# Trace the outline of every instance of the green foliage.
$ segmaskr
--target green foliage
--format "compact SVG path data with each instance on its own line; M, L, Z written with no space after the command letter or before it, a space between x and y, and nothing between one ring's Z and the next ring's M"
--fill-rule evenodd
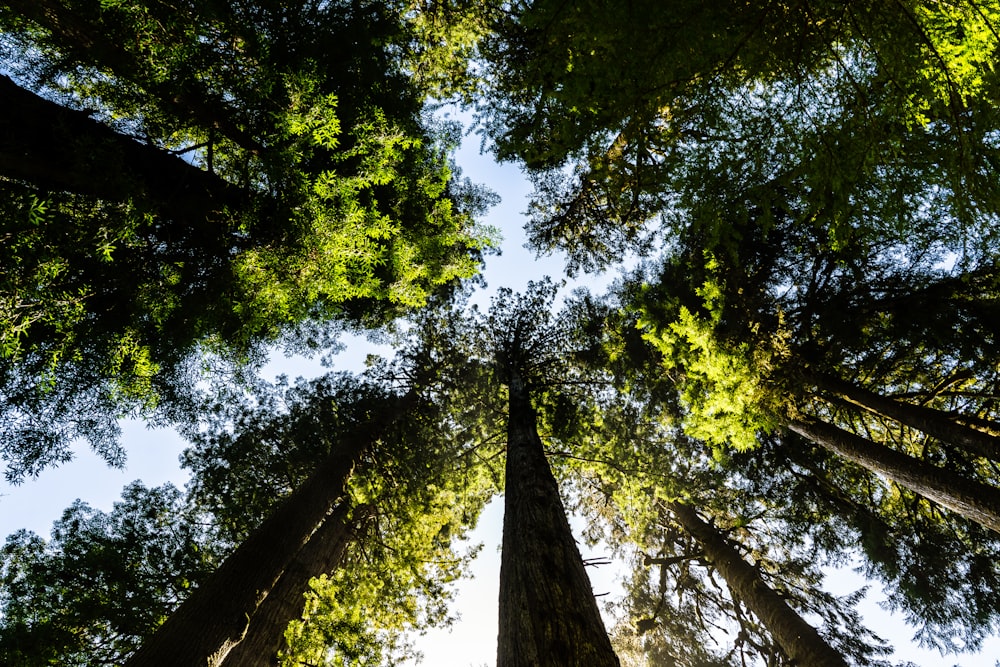
M477 325L474 330L477 340L475 344L480 358L493 368L499 382L507 385L515 377L532 389L541 389L548 384L571 380L563 374L564 366L562 358L567 349L567 333L553 310L553 305L559 286L548 277L536 282L530 280L526 293L516 294L508 288L501 288L493 299L488 313L482 314L474 307L470 313Z
M718 572L670 513L674 502L697 508L796 610L822 621L824 634L854 663L880 665L881 642L860 626L855 595L838 599L823 590L821 566L842 563L861 546L864 572L886 584L890 605L918 628L918 641L952 652L975 649L1000 616L996 539L984 529L778 431L789 410L804 410L934 465L997 485L994 464L891 422L824 399L800 380L810 371L833 372L888 395L962 415L996 419L998 177L1000 4L995 1L852 3L611 2L307 2L13 2L0 8L0 65L60 120L0 139L0 447L12 482L69 459L68 441L83 436L111 463L121 463L116 417L142 414L180 420L195 444L184 457L194 476L187 502L175 490L132 487L109 515L74 504L48 541L23 532L8 539L0 571L0 659L13 664L85 664L122 659L156 626L224 550L234 547L359 425L393 416L410 399L416 406L360 458L346 491L360 521L344 567L312 582L303 619L289 626L287 664L388 664L412 655L403 632L449 622L449 588L469 561L456 545L500 481L495 468L505 383L529 386L556 470L591 517L591 538L602 532L635 566L617 633L647 658L679 665L788 664L765 625L718 581ZM599 300L579 294L558 314L553 281L532 283L524 295L502 290L487 314L446 298L477 271L494 235L473 222L491 197L464 182L449 160L458 130L427 119L427 106L447 98L474 104L499 157L524 163L537 186L529 232L536 249L569 251L571 272L617 265L626 254L662 253ZM313 350L351 324L382 325L403 313L396 362L377 362L362 379L339 375L274 388L248 377L267 344ZM241 383L214 377L208 404L196 401L202 371L228 365ZM193 512L212 515L214 542L190 521Z
M293 135L306 136L311 144L334 151L331 161L335 169L324 171L303 184L303 199L297 210L295 225L298 235L294 244L248 250L235 258L236 281L247 296L235 307L265 321L294 322L302 319L318 302L334 313L337 303L371 299L407 307L422 306L436 287L475 275L479 264L473 251L483 250L489 239L467 236L468 213L454 206L450 193L456 190L443 149L425 147L421 140L408 135L380 110L372 110L371 117L353 126L346 149L337 151L340 126L334 114L335 105L330 101L326 118L319 120L313 107L310 120L296 119L290 129ZM353 175L343 177L338 165L352 164ZM463 244L471 253L457 256L450 250Z
M963 106L978 97L996 98L994 64L1000 45L997 27L1000 23L1000 7L993 3L957 3L949 5L914 3L912 7L906 8L907 17L920 37L920 48L924 66L920 72L937 98L936 102L954 106ZM928 121L927 116L923 115L930 104L920 102L918 97L914 102L913 112L917 121Z
M719 450L731 447L741 451L756 447L758 433L769 433L779 425L780 403L768 383L774 355L780 354L780 344L768 351L747 342L732 344L719 340L717 332L722 321L723 295L718 282L710 279L695 291L703 301L698 313L694 313L682 304L678 307L675 321L659 325L647 308L637 323L645 339L661 353L665 370L677 369L680 375L678 390L685 413L682 424L685 432ZM710 272L718 265L709 260L707 267Z
M117 415L143 413L179 395L177 381L187 358L202 348L231 361L255 359L261 347L301 337L300 327L335 321L381 325L480 269L481 253L494 242L493 233L474 224L490 197L460 180L448 157L455 145L453 129L426 120L424 108L428 92L460 84L483 20L476 5L436 4L432 12L408 3L309 3L292 9L281 3L189 3L169 10L157 3L81 2L48 4L16 2L0 10L1 60L20 82L46 98L23 98L64 120L51 122L56 139L25 127L33 170L0 169L0 197L6 210L0 238L17 240L4 246L0 288L0 345L5 365L0 391L15 433L27 433L27 423L50 424L51 459L60 458L60 438L73 428L59 424L42 394L57 383L62 394L86 395L94 409ZM16 460L28 444L6 447L14 477L45 465L43 458ZM421 45L424 38L461 35L465 49L441 61L442 45ZM75 429L100 449L115 436ZM72 385L73 377L96 373L93 383Z
M275 387L262 386L240 404L228 396L225 402L215 402L221 397L207 396L214 403L197 409L207 422L204 429L192 428L192 446L183 453L182 465L193 472L189 490L194 503L212 514L221 534L236 545L264 519L277 501L288 496L331 451L358 426L393 409L395 397L381 386L360 382L346 374L332 374L323 378L289 387L283 383Z
M23 530L8 537L0 561L0 658L7 665L75 665L116 664L125 659L216 564L216 551L185 505L181 492L169 485L149 490L137 482L123 489L122 499L107 513L98 511L77 500L54 525L49 541Z
M706 443L687 437L657 405L644 401L641 389L633 393L598 393L589 399L602 418L589 437L577 438L562 471L574 484L579 509L587 518L587 538L609 544L617 557L632 565L624 600L608 607L617 622L613 634L625 657L681 665L741 665L788 664L765 623L752 614L705 557L703 547L670 516L670 503L683 503L697 509L749 561L754 563L767 585L775 589L797 612L822 621L821 633L856 664L883 665L884 642L864 628L856 608L860 595L837 597L825 591L820 553L769 497L747 492L744 476L746 454L733 454L722 461L712 456Z
M820 245L838 252L888 252L892 243L934 242L965 258L989 254L999 208L991 165L996 159L996 3L903 2L858 6L828 1L789 5L668 2L624 3L602 0L566 6L554 1L516 7L486 43L490 87L480 113L501 158L521 160L531 171L537 187L529 230L539 250L563 249L571 254L571 268L598 268L616 263L623 254L670 247L678 236L696 235L701 249L721 255L746 238L745 223L773 237L775 227L794 221L802 231L813 230Z
M474 466L468 437L444 418L441 406L423 400L363 456L347 485L348 498L362 519L345 561L336 571L313 582L312 591L304 600L305 615L288 628L287 664L383 664L408 651L403 632L449 623L452 618L448 611L452 583L464 573L475 549L462 553L458 542L474 524L482 507L491 494L483 468ZM382 382L340 374L289 387L261 388L250 404L219 406L220 412L185 455L185 465L194 471L191 501L212 513L223 536L235 545L264 518L277 501L287 496L340 441L350 436L357 424L381 420L398 408L400 397ZM421 382L408 390L421 393L435 391L433 386ZM413 378L431 369L411 368Z
M792 530L803 533L839 567L846 563L836 560L836 554L854 554L860 548L863 559L857 567L868 578L881 582L891 610L900 614L913 629L915 643L951 654L978 650L985 638L997 631L997 592L1000 574L995 564L999 540L986 528L940 509L931 503L856 466L840 461L819 449L791 439L769 438L761 449L740 461L749 483L747 492L781 506Z
M414 654L404 633L448 624L455 619L448 609L453 593L451 585L463 575L476 549L463 554L454 550L453 539L459 539L474 523L466 497L468 490L452 485L439 487L432 485L415 504L412 497L390 500L392 510L382 510L376 533L361 536L349 553L347 562L335 572L314 580L307 595L302 619L292 622L286 632L288 646L281 663L291 666L303 663L331 666L393 664ZM384 493L373 499L383 504L391 495Z
M476 0L451 0L428 3L412 2L402 11L414 37L404 52L404 66L433 99L457 98L464 103L474 103L480 82L470 65L478 54L479 43L489 32L491 22L501 10L495 4Z

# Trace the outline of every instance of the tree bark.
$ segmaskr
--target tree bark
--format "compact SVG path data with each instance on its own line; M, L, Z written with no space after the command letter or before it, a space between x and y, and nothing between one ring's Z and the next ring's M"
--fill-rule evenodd
M415 394L409 393L387 412L358 427L351 438L346 438L301 486L275 508L271 514L220 566L218 570L184 602L126 663L126 667L218 667L236 645L245 638L254 615L302 548L322 525L344 493L345 484L356 462L370 443L374 442L415 403Z
M808 417L789 421L787 426L790 430L843 457L987 528L1000 532L1000 489L937 467L824 422Z
M0 176L31 183L37 187L96 197L111 202L137 201L146 203L167 218L193 225L198 229L223 216L224 210L241 208L249 202L247 193L224 180L154 146L140 143L92 119L84 112L66 108L20 87L7 77L0 76Z
M6 4L20 15L48 31L71 48L79 60L90 63L122 80L129 81L141 87L152 96L166 109L180 117L190 119L205 129L214 128L235 143L255 153L261 153L265 148L259 141L237 125L232 119L233 113L221 99L201 82L189 76L179 80L175 75L164 82L143 78L134 56L101 25L80 15L77 11L56 0L7 0ZM139 35L133 35L134 40L140 39Z
M785 653L795 664L812 667L846 667L847 663L841 654L832 647L763 580L755 567L745 561L727 539L713 526L701 519L692 507L676 502L667 502L666 506L683 529L703 546L705 558L713 564L735 594L758 618Z
M561 501L537 431L536 418L526 389L518 376L510 382L504 526L500 578L498 667L540 667L558 666L591 667L618 667L619 662L612 648Z
M217 667L227 655L246 635L253 617L297 554L321 525L334 505L342 496L345 483L367 441L358 441L346 447L338 448L305 483L283 502L222 564L217 571L184 602L126 663L127 667Z
M311 579L331 572L338 567L349 544L356 536L358 527L372 515L371 507L353 507L345 500L332 512L284 571L274 588L261 604L249 623L245 639L233 648L222 663L222 667L277 667L278 653L285 646L284 633L290 622L301 617L305 594Z
M848 402L880 416L892 419L940 440L966 450L971 453L1000 462L1000 425L976 418L961 418L939 410L898 401L881 395L831 375L823 373L807 374L807 379L815 384L821 390L842 398ZM960 423L967 420L971 425Z

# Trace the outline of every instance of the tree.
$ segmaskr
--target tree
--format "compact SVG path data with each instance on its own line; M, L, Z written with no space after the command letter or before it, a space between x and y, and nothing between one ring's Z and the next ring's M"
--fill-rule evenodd
M996 633L998 615L996 591L1000 585L1000 571L994 563L1000 542L993 531L948 511L811 443L776 435L765 439L760 449L737 458L733 465L743 471L749 484L746 493L779 503L790 524L828 552L860 553L859 569L867 578L881 582L890 610L902 613L920 645L951 653L980 650L984 638Z
M825 447L838 454L911 490L995 531L1000 532L1000 491L994 487L961 477L933 467L838 428L814 419L804 418L790 421L788 425L789 430Z
M730 275L710 262L708 276L700 286L693 286L670 265L658 275L664 281L631 294L640 304L645 338L662 353L664 366L677 372L676 382L685 414L683 418L686 432L720 448L752 449L758 446L758 435L784 426L969 518L997 529L995 475L986 467L949 470L922 460L905 441L899 444L899 451L844 430L816 414L823 408L809 404L818 396L797 386L800 376L828 390L836 383L828 374L818 377L797 352L812 350L816 342L784 324L782 312L738 312L748 304L730 282L741 274ZM959 433L959 428L933 428L944 421L937 413L882 401L879 405L895 419L903 418L913 423L913 413L921 413L920 427L939 435ZM783 304L762 296L759 304L779 310ZM934 348L922 347L909 358L935 353ZM989 422L973 416L966 419L988 428ZM988 434L979 433L980 448L989 442ZM869 390L864 395L869 404L878 396ZM791 305L807 309L808 303L800 305L789 299ZM968 429L960 431L968 441L971 436ZM822 344L836 346L836 338ZM835 385L843 393L845 385ZM850 330L850 323L839 327Z
M216 516L221 532L234 543L239 543L273 512L282 498L291 497L311 476L319 461L344 442L352 442L356 425L374 423L382 435L364 451L347 485L345 500L328 516L288 567L253 618L262 613L274 595L281 614L263 628L279 642L261 649L254 625L228 656L226 664L274 664L280 656L282 664L339 664L342 659L388 659L402 627L423 627L447 622L448 584L462 574L469 558L456 553L452 546L474 522L489 495L480 471L471 466L468 437L442 417L442 408L432 402L434 367L416 367L412 359L400 361L396 369L374 366L364 383L339 373L276 390L263 388L247 405L226 405L198 436L184 463L194 471L191 500ZM378 405L395 394L386 387L392 370L405 379L401 390L410 407L392 423ZM346 512L352 517L346 528L341 523ZM342 553L337 561L329 555L339 549Z
M349 503L344 502L333 511L299 551L285 569L274 588L264 599L248 623L244 637L221 661L220 665L268 667L277 664L278 655L286 648L285 636L289 623L302 617L304 592L309 590L309 580L334 571L340 566L349 544L363 528L373 513L370 507L351 507Z
M308 347L320 344L301 323L337 321L381 323L424 302L431 293L475 272L490 233L475 228L472 217L485 201L481 192L462 184L447 158L456 141L453 127L424 120L425 95L445 84L439 75L457 76L457 61L424 66L419 82L409 70L438 51L433 46L415 48L419 36L470 24L469 11L456 11L452 18L407 13L402 7L356 3L309 3L293 9L281 3L200 3L175 12L155 3L44 2L7 5L0 15L10 76L3 79L6 118L17 130L0 139L0 197L7 216L0 237L18 239L4 248L4 271L0 276L3 391L10 479L18 480L68 456L67 439L84 435L112 462L116 459L114 416L145 412L175 397L182 362L198 348L245 363L258 358L260 346L285 340ZM59 407L66 398L76 405L68 416Z
M670 512L686 531L694 537L704 549L706 557L716 566L729 585L748 607L768 628L778 643L793 662L814 665L846 665L844 658L824 641L819 634L786 604L776 592L764 584L752 565L746 563L720 533L700 517L694 509L682 503L673 502L667 505Z
M949 444L966 449L976 455L994 460L1000 460L1000 425L975 416L962 416L900 401L881 395L828 374L821 373L807 378L815 382L819 390L864 409L878 416L895 420L906 426L911 427Z
M137 482L126 487L111 512L99 512L79 501L73 504L54 525L49 541L23 530L7 537L0 564L0 657L6 665L60 665L120 664L214 568L225 551L200 524L203 518L185 504L181 492L169 485L149 490Z
M501 566L500 635L497 661L499 665L561 664L572 665L598 664L619 665L603 626L579 552L573 540L554 478L548 470L528 394L520 378L513 374L511 379L503 546Z
M193 606L149 588L129 592L133 617L155 616L116 656L117 661L147 664L185 660L215 664L339 664L344 656L377 660L391 656L400 629L447 622L448 584L461 574L468 560L451 546L472 525L487 497L478 474L462 465L462 438L444 427L437 410L411 393L400 396L372 378L362 380L341 374L277 389L258 386L258 393L242 403L227 403L216 419L206 423L187 459L194 472L192 485L175 520L184 536L186 516L196 513L218 556L214 566L175 575L187 580ZM72 655L55 643L21 647L25 660L74 660L87 665L103 653L84 631ZM135 569L156 572L156 536L131 535L132 547L144 556ZM89 608L94 626L117 613L109 604L96 600ZM46 600L28 589L17 605L28 609ZM59 628L74 621L55 608L50 624ZM94 551L96 538L84 533L74 543ZM20 561L38 569L38 554L24 552ZM379 441L365 445L365 433L379 433ZM93 566L107 565L95 556Z
M164 665L181 663L219 665L233 648L244 638L261 604L270 594L302 548L309 542L336 503L344 495L344 488L357 459L365 447L377 437L378 430L369 425L370 432L358 432L354 443L335 450L327 460L321 463L307 482L301 486L264 521L177 610L173 612L157 630L126 663L133 665Z
M862 543L865 573L883 581L894 608L905 612L908 621L918 627L920 641L945 651L974 650L997 623L990 592L996 589L997 569L989 564L997 535L880 477L896 474L882 465L870 465L874 475L843 458L782 434L782 405L790 388L767 374L781 372L771 353L760 353L747 344L724 343L716 337L727 331L725 310L705 306L713 290L703 289L704 302L672 321L651 317L640 330L641 312L660 313L666 309L655 281L647 281L640 291L633 282L620 284L609 302L585 295L573 306L586 363L604 372L621 397L601 400L598 410L606 432L617 418L623 444L574 452L585 462L595 498L589 506L632 507L639 516L620 529L619 541L642 540L655 519L642 519L657 502L698 499L694 506L723 526L745 527L749 516L782 523L760 540L772 546L814 544L809 562L840 563ZM897 426L854 423L841 412L824 412L821 417L874 438L885 437L885 446L858 439L853 452L892 458L899 471L922 469L927 479L946 480L945 492L959 497L972 485L985 500L996 491L976 479L990 480L987 465L962 467L963 457L940 458L930 438L900 437ZM647 615L660 606L656 585L638 577L636 609ZM696 643L699 630L674 617L663 621L667 639ZM680 436L642 436L657 422L706 439L695 447L682 447ZM784 578L797 571L794 561L767 555ZM678 463L711 455L714 473ZM681 546L663 556L691 561L701 553ZM662 443L663 452L634 444L647 438ZM657 649L669 655L682 655L686 644ZM678 575L677 589L692 590L691 578ZM776 441L794 465L771 453ZM856 626L840 636L865 637ZM865 652L839 647L848 656L866 656ZM646 542L647 553L656 553L655 541ZM647 303L649 312L628 306ZM792 379L802 371L792 363ZM663 605L664 615L678 607ZM837 471L834 476L823 471L828 466Z
M996 213L996 183L981 170L995 156L996 144L988 136L998 121L992 109L995 73L989 67L999 45L996 2L943 5L918 0L862 8L812 1L793 5L578 2L572 8L557 2L521 4L501 18L483 50L489 60L487 102L480 112L501 159L519 159L533 171L537 190L530 230L539 249L564 248L573 256L574 267L615 264L624 251L661 247L642 243L652 231L654 238L669 241L681 229L698 232L704 249L721 255L742 241L733 231L755 208L764 214L751 222L762 235L788 214L804 229L815 229L821 242L836 249L868 247L868 234L896 234L905 228L914 237L925 234L937 241L957 242L956 230L970 242L955 252L962 258L990 254L991 220ZM668 232L655 237L657 222Z
M651 659L679 665L800 664L881 664L876 657L885 651L881 640L864 628L855 608L859 595L838 598L823 590L822 561L842 558L812 544L799 527L790 524L779 499L748 491L741 463L710 459L704 443L684 436L669 410L643 396L647 388L634 380L615 390L596 393L588 398L594 415L588 433L579 438L586 445L565 451L590 527L589 538L598 536L612 545L618 556L633 560L634 570L625 603L629 613L620 613L615 635L619 642L633 643ZM802 618L807 614L822 621L822 627L814 629ZM659 578L648 574L650 565L659 568Z
M492 367L496 380L507 387L507 452L505 472L504 522L500 579L498 665L618 665L575 542L539 434L532 393L544 391L547 384L567 379L558 377L560 331L548 313L556 287L546 282L530 284L528 293L515 297L510 290L501 290L489 314L476 323L481 359Z
M399 393L378 382L335 376L299 387L243 411L233 407L242 429L234 435L222 431L201 439L205 447L193 461L209 464L208 472L228 467L226 459L238 460L249 474L214 478L201 474L193 494L212 504L223 498L225 510L217 513L223 525L234 530L235 551L130 659L129 664L164 664L182 659L219 664L253 632L280 640L289 622L296 620L302 607L292 602L312 578L330 574L326 564L336 565L350 530L337 508L343 503L355 522L374 515L367 532L357 536L357 548L369 562L370 571L353 576L368 583L345 597L356 604L376 605L381 590L381 611L371 610L372 617L416 615L409 587L427 587L429 598L443 598L440 580L454 580L465 561L450 554L451 525L456 538L473 521L485 499L473 476L454 463L464 443L447 430L437 408L422 396L423 387L414 385ZM385 587L402 597L403 611L395 612ZM304 646L289 646L292 653L317 649L306 641ZM291 405L290 411L273 412L277 401ZM442 615L431 601L427 614L434 619ZM268 600L273 595L280 611L273 617ZM249 458L239 451L248 447L258 450ZM354 615L364 613L360 607L347 608ZM240 498L252 499L247 505L233 503ZM255 656L270 663L275 655ZM442 460L455 467L440 468ZM284 474L269 478L275 469ZM325 458L315 458L326 447ZM269 614L260 624L258 614Z

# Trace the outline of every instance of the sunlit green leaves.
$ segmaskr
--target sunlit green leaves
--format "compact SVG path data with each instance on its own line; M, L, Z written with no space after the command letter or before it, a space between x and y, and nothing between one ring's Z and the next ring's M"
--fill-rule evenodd
M66 116L88 120L62 146L82 168L66 179L64 166L48 166L46 150L32 157L57 181L20 174L0 181L13 213L0 228L5 243L0 288L0 351L37 383L67 382L75 375L98 373L93 385L60 388L66 392L99 391L91 405L119 404L114 416L150 408L165 395L176 395L179 368L201 347L232 360L253 358L264 346L295 338L299 327L336 320L378 325L425 303L434 292L480 271L482 254L496 239L473 220L490 198L480 189L460 182L448 159L457 139L454 128L425 118L426 94L453 85L467 88L466 64L485 21L478 5L436 5L432 10L405 3L376 4L324 3L288 9L279 3L193 4L180 11L146 3L58 3L46 9L20 1L0 11L4 62L21 77L17 84L48 95L46 109L89 108ZM52 412L42 418L38 401L17 404L36 423L51 423ZM455 34L465 46L458 55L449 44L419 42ZM176 181L161 172L168 166L184 176Z
M924 53L925 65L923 72L940 102L949 105L964 105L981 96L996 99L995 63L1000 46L1000 5L994 2L977 2L950 2L914 3L908 18L914 23L921 40L920 48Z
M702 315L680 305L674 321L659 326L647 317L638 322L644 338L661 352L665 370L677 369L680 377L678 390L686 411L683 424L686 433L720 449L731 446L740 451L756 447L758 433L769 433L777 427L780 416L773 392L767 385L769 371L773 366L768 353L747 343L729 343L718 338L717 329L722 316L723 298L718 284L710 279L696 292L703 301Z
M371 532L360 535L343 565L336 572L315 579L305 597L305 609L301 620L293 621L286 632L287 647L281 664L292 666L304 662L331 667L390 664L415 652L403 633L449 624L455 618L448 606L454 592L453 584L465 571L476 549L459 552L453 540L461 538L469 527L469 511L478 511L476 503L468 504L470 489L446 480L442 486L431 485L420 498L400 498L385 505L386 493L368 497L382 507Z
M285 120L289 134L294 137L301 137L317 146L330 149L337 149L342 128L340 121L336 114L337 98L335 94L330 94L323 98L316 100L305 99L301 92L293 90L291 94L290 107Z

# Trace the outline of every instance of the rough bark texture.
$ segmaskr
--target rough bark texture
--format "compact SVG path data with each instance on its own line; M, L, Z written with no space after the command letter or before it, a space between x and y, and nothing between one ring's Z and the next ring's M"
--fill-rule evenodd
M818 374L809 376L819 389L844 399L850 403L878 415L892 419L940 440L964 449L976 455L1000 461L1000 439L996 435L1000 430L1000 426L984 420L975 420L976 427L960 423L961 418L939 410L897 401L827 374Z
M344 486L356 461L372 438L371 433L339 448L240 545L209 579L187 599L126 663L128 667L200 667L220 665L231 649L244 638L252 618L296 556L325 520L344 492Z
M7 77L0 75L0 176L32 183L40 187L92 196L112 202L143 200L168 218L201 226L219 216L226 207L235 208L246 204L245 193L222 179L156 147L140 143L90 118L86 113L61 106L20 87Z
M285 647L284 634L289 622L301 617L306 589L311 579L331 572L338 567L349 543L355 538L357 526L370 516L370 508L361 507L353 508L346 502L342 502L328 517L298 553L251 619L245 639L230 651L222 665L224 667L274 667L278 665L278 652Z
M788 423L790 430L867 469L994 531L1000 532L1000 490L950 471L942 469L818 420L805 417Z
M777 592L768 586L752 565L743 560L726 538L714 527L701 519L693 508L680 503L673 502L665 504L685 531L697 540L704 550L706 559L710 561L725 580L734 593L757 617L789 658L799 665L814 667L846 667L847 663L841 654L826 643L816 630L787 605Z
M554 478L548 465L536 427L536 418L526 390L516 377L510 387L504 524L500 579L498 667L540 667L557 666L598 667L619 665L607 635L580 555L570 529Z

